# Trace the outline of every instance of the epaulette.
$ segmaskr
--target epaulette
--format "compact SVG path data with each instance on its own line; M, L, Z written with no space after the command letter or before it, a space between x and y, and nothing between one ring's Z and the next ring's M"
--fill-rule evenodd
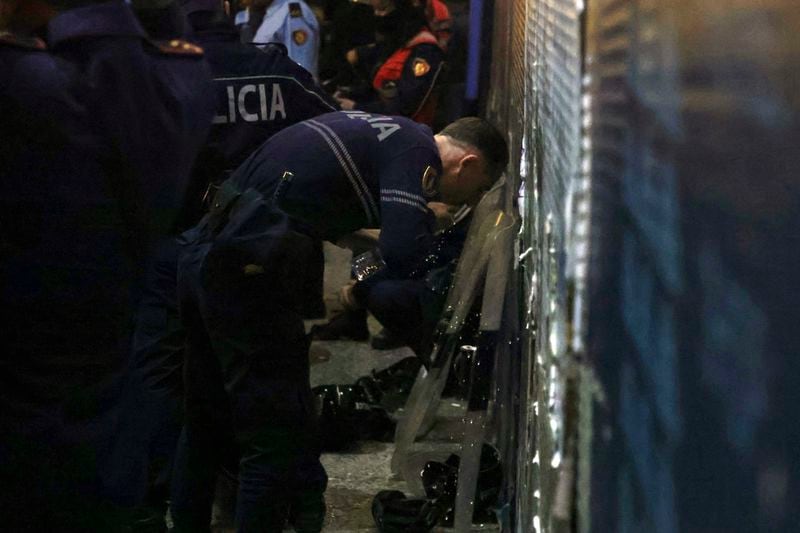
M290 17L294 18L298 18L302 17L302 9L300 4L296 2L289 2L289 11Z
M169 55L192 56L198 57L203 56L204 51L201 47L187 41L176 39L166 41L153 41L153 43L161 53Z
M36 37L22 36L6 31L0 31L0 46L6 45L21 48L32 50L43 51L47 49L47 47L44 41Z

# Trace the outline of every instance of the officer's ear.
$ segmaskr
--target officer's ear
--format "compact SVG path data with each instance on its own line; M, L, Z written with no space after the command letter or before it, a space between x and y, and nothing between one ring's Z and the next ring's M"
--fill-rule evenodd
M471 153L467 153L460 159L459 164L459 176L463 173L471 173L480 170L480 158L477 154Z

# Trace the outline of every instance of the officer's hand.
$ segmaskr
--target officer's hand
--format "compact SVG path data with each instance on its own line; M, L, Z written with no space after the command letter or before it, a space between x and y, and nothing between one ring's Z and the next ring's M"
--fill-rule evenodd
M434 214L436 221L436 229L439 230L445 229L453 225L455 221L453 214L454 207L440 202L428 202L427 206Z
M351 110L355 108L356 101L347 98L339 97L334 95L334 97L340 105L342 110Z
M347 310L355 310L360 309L361 306L356 302L353 292L355 281L351 281L346 284L340 289L339 298L341 305Z

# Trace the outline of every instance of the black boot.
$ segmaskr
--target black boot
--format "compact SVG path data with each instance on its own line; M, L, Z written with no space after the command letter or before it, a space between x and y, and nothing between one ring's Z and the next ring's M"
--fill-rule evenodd
M371 348L378 350L390 350L409 345L402 337L395 332L387 328L383 328L379 333L372 338L371 343Z

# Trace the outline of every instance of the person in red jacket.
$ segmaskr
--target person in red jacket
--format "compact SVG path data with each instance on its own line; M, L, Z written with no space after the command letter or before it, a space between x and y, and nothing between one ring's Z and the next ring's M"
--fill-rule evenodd
M424 11L420 8L414 7L409 0L373 0L376 17L376 43L351 50L347 53L347 59L354 69L370 80L370 88L359 94L337 93L336 97L343 109L353 109L391 115L402 115L424 124L432 125L436 104L436 85L441 76L444 63L444 52L436 36L428 28Z
M436 37L441 48L446 52L452 35L452 18L449 9L443 0L427 0L424 7L424 11L428 27Z

